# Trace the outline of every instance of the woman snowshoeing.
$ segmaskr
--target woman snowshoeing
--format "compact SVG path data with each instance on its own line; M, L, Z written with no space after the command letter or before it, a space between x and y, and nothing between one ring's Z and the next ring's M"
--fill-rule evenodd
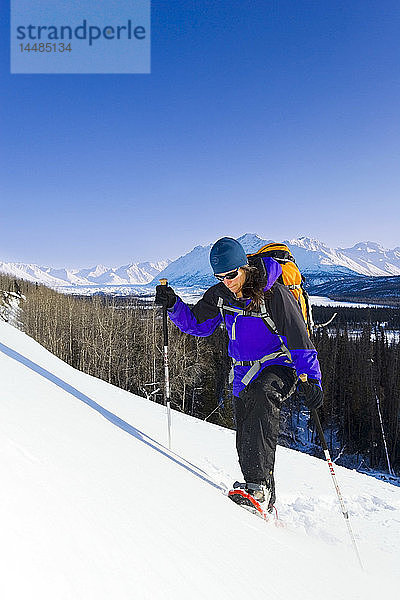
M218 240L211 248L210 263L218 283L207 290L202 298L192 309L179 298L171 287L159 285L156 289L156 303L166 306L170 318L182 331L195 336L210 336L224 319L229 338L228 352L233 361L233 401L236 426L236 444L240 466L244 477L244 484L235 484L236 488L243 489L268 510L272 510L275 498L274 467L281 405L296 389L310 409L319 408L323 402L323 393L321 387L321 375L317 353L308 335L306 325L297 302L291 292L278 280L282 272L282 266L272 258L263 258L264 269L262 274L256 267L249 266L247 257L241 244L233 238L225 237ZM242 502L243 497L238 495L237 500Z

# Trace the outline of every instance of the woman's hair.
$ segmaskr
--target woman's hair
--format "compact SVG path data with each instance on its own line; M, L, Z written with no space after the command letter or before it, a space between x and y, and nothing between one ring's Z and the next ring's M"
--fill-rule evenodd
M245 273L246 278L241 291L244 298L250 298L251 301L247 308L249 310L259 309L262 302L271 296L272 292L271 290L263 291L266 284L266 280L261 274L259 270L255 267L246 265L241 267Z

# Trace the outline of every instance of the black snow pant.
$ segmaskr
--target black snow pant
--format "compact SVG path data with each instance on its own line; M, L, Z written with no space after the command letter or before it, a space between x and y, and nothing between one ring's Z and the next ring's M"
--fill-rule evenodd
M275 454L279 431L280 410L283 401L294 391L297 378L295 371L288 367L273 365L263 369L257 378L252 381L233 401L236 426L236 445L241 469L246 482L259 483L266 483L272 493L271 502L275 501L274 479L273 475L275 459Z

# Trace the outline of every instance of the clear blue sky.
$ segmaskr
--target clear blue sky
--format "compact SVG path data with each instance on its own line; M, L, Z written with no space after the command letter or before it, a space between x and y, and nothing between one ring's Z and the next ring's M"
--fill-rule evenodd
M0 260L81 267L99 263L116 266L127 262L180 256L195 245L208 243L223 235L238 235L252 231L264 237L278 239L309 235L334 246L346 247L362 240L374 240L388 247L400 246L400 5L398 1L358 1L178 0L172 2L152 1L152 75L9 75L9 22L7 2L1 2L1 55Z

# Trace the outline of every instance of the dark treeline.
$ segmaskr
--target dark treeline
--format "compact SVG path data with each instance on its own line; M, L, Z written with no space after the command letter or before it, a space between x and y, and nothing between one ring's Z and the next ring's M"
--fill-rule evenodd
M338 325L343 329L347 327L349 329L357 327L364 324L369 324L375 327L384 327L390 330L400 330L400 310L397 310L392 307L371 307L365 308L343 307L321 306L313 306L313 315L315 323L326 323L337 311L337 315L329 328L334 328Z
M315 322L326 322L336 310L338 315L328 328L316 330L315 341L321 363L325 401L321 411L321 419L327 431L333 457L342 454L340 462L357 466L363 461L364 466L387 470L387 465L376 399L379 398L390 461L397 474L400 470L399 419L400 409L400 345L398 339L390 339L384 329L400 331L400 310L387 308L366 309L314 307ZM134 298L114 298L105 296L79 297L62 295L44 286L20 282L16 284L8 276L0 276L0 290L21 291L27 299L22 302L20 319L24 330L50 351L72 366L124 389L162 403L163 395L162 319L160 309ZM183 334L173 325L169 324L169 354L172 406L177 409L228 427L233 427L230 387L228 381L230 362L227 353L226 331L219 329L209 338L198 338ZM283 443L296 443L292 424L298 421L302 409L296 398L292 398L283 411Z
M362 332L356 335L350 335L347 329L339 329L333 334L324 329L317 331L315 342L318 351L323 373L323 384L326 400L321 410L322 422L331 429L331 447L334 443L333 436L345 455L357 455L357 464L363 458L365 466L387 470L387 464L377 404L378 399L380 406L391 465L398 473L400 468L399 422L400 408L400 345L398 340L391 340L373 323L363 325ZM371 335L375 329L379 333L375 337Z

